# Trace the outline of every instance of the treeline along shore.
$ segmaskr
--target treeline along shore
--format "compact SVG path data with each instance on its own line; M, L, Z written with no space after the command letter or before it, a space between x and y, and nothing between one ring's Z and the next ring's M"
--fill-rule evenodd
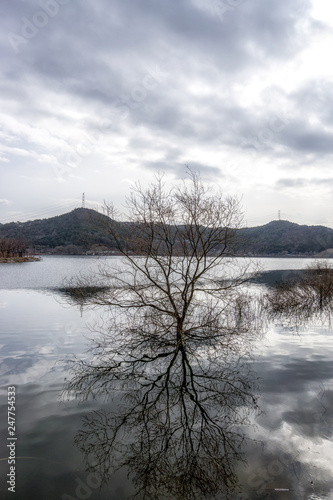
M32 255L28 247L28 242L24 238L20 237L12 238L0 237L0 263L6 263L25 262L38 261L39 257Z

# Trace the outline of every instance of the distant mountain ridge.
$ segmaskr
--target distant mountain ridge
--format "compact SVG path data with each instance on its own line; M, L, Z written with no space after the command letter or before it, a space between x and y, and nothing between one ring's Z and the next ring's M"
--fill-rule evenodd
M107 228L108 217L94 210L83 208L78 208L70 212L59 216L25 222L14 222L0 225L0 237L13 238L19 237L25 239L39 252L70 253L79 253L106 251L115 251L116 245ZM333 229L322 226L315 226L299 225L288 221L276 220L262 226L238 229L240 253L259 255L301 254L313 255L333 248ZM130 224L118 222L120 233L123 237L124 245L130 230Z
M249 252L257 254L279 254L283 253L296 254L310 254L322 252L333 247L333 229L322 226L316 226L300 225L288 221L280 220L276 220L265 225L251 228L245 228L240 230L242 237L246 242L244 247Z

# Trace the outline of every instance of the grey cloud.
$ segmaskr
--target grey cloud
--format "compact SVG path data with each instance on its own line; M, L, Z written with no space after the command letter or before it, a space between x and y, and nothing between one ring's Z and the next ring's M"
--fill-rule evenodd
M310 154L322 156L332 155L333 151L333 133L329 129L333 124L332 81L325 79L323 80L312 80L307 82L295 91L288 94L280 89L271 89L271 99L274 100L284 102L289 111L281 114L285 121L285 125L281 129L274 137L272 141L273 146L283 146L285 150L285 156L295 153L301 156L303 164L307 161L306 156ZM269 98L269 90L266 98Z
M276 186L278 189L285 188L298 188L302 187L306 185L308 181L305 179L300 179L282 178L284 179L280 179L276 182Z
M194 172L200 173L203 179L220 178L220 179L224 177L219 168L196 162L191 161L182 163L180 162L170 162L166 160L162 161L146 162L142 165L149 169L166 173L168 172L174 174L176 178L180 179L185 178L187 169L190 168Z
M293 99L297 106L301 111L303 115L307 116L311 114L318 118L323 123L329 125L333 125L333 108L332 95L333 81L326 79L321 80L314 80L307 82L297 91L290 95L291 99Z
M3 67L11 59L7 76L8 84L3 90L3 95L13 95L13 81L16 95L25 103L24 115L42 113L43 103L39 101L37 88L26 96L18 83L18 73L21 82L38 77L40 84L60 93L72 95L93 111L110 117L117 102L130 98L129 117L136 123L156 127L162 131L187 138L200 138L204 141L220 141L224 144L238 144L255 128L249 112L219 101L214 94L200 100L186 94L183 87L199 74L205 79L217 82L220 76L263 65L261 57L288 58L300 49L299 23L308 16L310 1L294 0L288 3L256 0L241 3L222 20L212 11L200 10L189 0L179 0L177 7L162 0L132 2L128 0L108 2L104 0L88 4L72 0L66 5L60 6L59 11L14 57L9 45L2 53ZM38 2L26 2L15 0L4 8L5 16L2 23L7 31L20 32L22 15L31 20L40 7ZM143 103L132 102L131 93L142 81L150 67L158 64L167 75L164 83L149 91ZM244 137L235 136L230 128L230 123L244 130ZM250 46L257 49L248 51ZM257 123L259 131L262 124Z
M291 124L282 132L281 137L282 135L281 141L284 145L295 151L306 153L317 152L315 153L329 154L333 153L333 134L326 131L319 125L315 128L306 124L299 123L297 124Z
M312 185L319 186L329 186L333 187L333 178L314 178L310 179L300 178L295 179L291 178L283 178L276 181L276 186L278 189L283 188L300 188L306 186Z
M310 126L308 114L313 108L329 125L333 116L329 83L306 86L289 96L279 88L280 97L297 110L283 128L274 130L267 140L265 133L270 126L270 109L265 99L256 107L250 104L242 104L247 81L251 82L253 76L269 70L271 61L290 61L312 41L312 35L326 30L325 26L310 19L311 0L291 0L287 2L256 0L241 1L222 18L216 10L217 0L209 0L203 9L193 0L180 0L176 3L159 0L97 0L93 2L70 0L59 6L59 11L15 52L8 37L9 32L21 34L23 17L31 21L41 8L39 0L12 0L2 4L1 13L0 62L4 76L0 81L1 98L7 113L14 119L7 127L5 113L3 121L4 133L9 128L14 143L36 153L24 161L8 154L12 166L18 173L27 168L33 172L40 171L43 165L33 165L39 153L46 155L52 141L34 144L39 128L58 137L61 151L50 151L61 160L66 155L72 139L65 136L68 129L77 138L81 132L92 138L93 146L99 142L94 139L106 122L113 124L103 129L103 137L111 142L114 138L127 141L128 149L114 158L103 158L105 162L132 161L139 166L141 150L154 149L160 138L162 161L144 164L145 168L171 171L178 177L183 175L183 160L193 147L220 152L225 148L228 152L243 153L247 144L259 154L270 155L271 162L284 153L296 164L301 162L307 154L326 155L333 153L332 134L322 129L321 123ZM210 164L191 164L212 178L220 176L221 166ZM17 127L15 121L35 128L30 139L24 127ZM153 77L145 87L147 77L152 71ZM67 126L62 137L62 125ZM11 198L13 194L2 194Z
M125 83L131 80L131 73L150 61L166 62L176 78L180 68L190 67L193 62L214 64L216 70L238 72L249 66L262 64L257 56L260 51L266 57L288 58L299 48L298 27L300 19L308 15L309 1L294 0L286 5L282 2L267 2L263 0L254 0L240 4L228 18L228 22L222 22L217 15L211 15L195 7L190 0L180 0L176 6L161 0L130 2L129 0L108 2L101 0L92 4L85 4L73 0L67 5L61 6L59 13L22 48L22 54L18 54L16 63L29 72L34 71L54 79L70 75L80 81L84 77L96 78L97 84L119 69ZM38 3L14 1L4 8L5 16L3 24L6 31L20 32L22 15L30 19L39 8ZM7 50L3 52L3 58L13 56L7 39ZM257 55L248 50L249 43L257 49Z

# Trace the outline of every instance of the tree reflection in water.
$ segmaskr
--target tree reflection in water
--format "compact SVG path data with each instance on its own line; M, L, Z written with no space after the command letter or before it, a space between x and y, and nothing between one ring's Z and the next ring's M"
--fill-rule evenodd
M75 441L83 453L88 471L98 473L105 483L117 469L125 467L134 484L137 498L162 499L230 498L237 491L238 481L235 467L244 460L243 447L247 440L246 430L251 421L251 415L259 413L257 379L250 369L251 345L262 329L259 319L259 311L254 309L254 300L238 291L231 295L229 290L228 299L221 304L196 303L182 337L175 336L173 320L156 310L127 314L113 311L108 325L104 323L94 336L91 361L74 360L71 379L66 386L66 394L82 399L102 397L113 400L116 411L99 410L85 417L82 430L78 432Z

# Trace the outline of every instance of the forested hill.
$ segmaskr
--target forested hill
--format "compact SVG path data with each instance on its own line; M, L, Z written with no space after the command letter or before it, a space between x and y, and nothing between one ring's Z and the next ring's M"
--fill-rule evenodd
M24 223L18 222L5 224L0 226L0 237L13 238L23 238L38 251L54 249L60 253L64 250L71 253L80 253L90 249L95 245L109 247L114 245L114 242L107 230L107 217L94 210L79 208L68 213L58 216L46 219L41 219L30 221Z
M319 253L328 249L333 248L333 229L322 226L314 226L300 225L287 221L277 220L262 226L250 228L243 228L240 232L244 241L242 245L243 249L254 254L279 254L283 253L298 254L308 254Z
M39 252L70 253L74 254L78 253L112 251L115 247L114 242L107 229L108 217L90 209L79 208L63 215L46 219L30 221L23 223L19 222L6 224L0 224L0 238L23 238ZM242 253L259 255L286 254L316 254L333 247L333 230L323 226L312 226L300 225L285 221L273 221L263 226L239 229L240 242L239 251ZM130 232L130 224L119 222L119 231L122 236L124 244Z

